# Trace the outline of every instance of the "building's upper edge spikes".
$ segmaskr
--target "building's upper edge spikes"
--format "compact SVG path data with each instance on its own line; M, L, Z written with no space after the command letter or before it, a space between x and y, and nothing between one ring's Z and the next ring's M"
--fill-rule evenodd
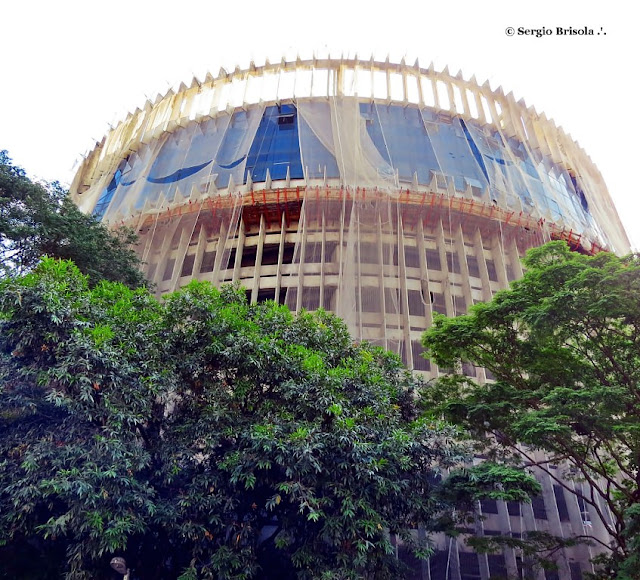
M278 71L283 64L288 69L294 70L299 67L304 68L312 67L318 63L314 60L309 60L308 55L290 55L290 59L295 57L295 61L284 59L280 62L270 63L269 59L265 57L264 64L257 67L253 59L249 64L249 68L242 69L238 65L230 75L224 67L220 68L219 76L215 77L207 71L204 81L200 81L195 75L189 87L182 83L169 88L164 96L159 94L153 99L147 97L143 106L129 115L128 120L135 114L146 116L165 98L196 86L205 84L214 85L217 81L223 83L232 75L240 75L252 72L259 74L265 70ZM494 99L504 106L517 107L524 116L531 117L546 124L544 130L551 139L557 125L545 116L540 116L536 110L527 107L523 99L516 101L513 92L509 92L505 97L503 88L499 86L492 90L488 79L480 88L475 75L465 82L462 70L452 77L447 65L441 72L437 71L432 60L426 70L421 67L417 57L414 64L416 74L425 75L433 79L447 76L463 80L466 86L475 85L476 92L481 89L484 94L491 92ZM399 62L391 62L391 56L387 53L386 60L382 60L383 56L372 53L368 61L362 60L356 55L346 58L343 53L339 59L333 58L327 49L321 60L323 66L332 69L342 66L350 67L358 65L368 67L399 71L404 66L409 75L405 54ZM112 134L123 121L118 121L108 134ZM557 133L558 137L563 136L571 137L564 133ZM318 58L318 54L314 54L314 59ZM253 103L246 102L245 106ZM306 57L303 61L302 56Z
M194 75L190 85L189 88L190 89L195 88L197 85L199 88L200 84L200 83L196 76Z

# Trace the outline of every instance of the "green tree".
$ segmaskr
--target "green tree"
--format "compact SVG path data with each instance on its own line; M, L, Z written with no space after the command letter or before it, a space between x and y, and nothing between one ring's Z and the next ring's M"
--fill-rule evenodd
M469 431L491 451L544 470L560 485L574 494L574 487L566 483L569 479L588 483L578 495L601 517L613 541L602 559L602 577L637 578L640 560L640 261L637 256L619 258L606 252L590 257L571 251L563 242L554 242L527 252L525 277L495 295L492 302L473 306L469 314L451 320L440 316L422 338L428 356L444 367L454 368L463 360L489 369L496 380L478 385L457 372L435 384L429 395L436 411ZM531 453L535 448L546 451L547 460L538 464ZM603 503L611 511L612 523L602 512ZM560 470L550 469L550 465L560 465Z
M93 286L102 279L122 282L131 287L138 287L147 284L139 268L140 262L131 247L138 239L130 229L122 228L112 232L94 218L82 213L69 198L66 191L57 182L45 184L31 182L23 169L13 164L6 151L0 151L0 277L24 273L35 266L42 256L73 260L83 273L87 275Z
M397 357L366 344L354 345L343 323L325 312L295 316L274 302L248 306L243 290L227 286L221 292L204 283L194 283L159 304L146 290L105 282L91 287L73 264L46 259L25 277L4 281L0 287L0 349L4 370L0 394L0 550L4 577L55 578L65 571L68 578L108 578L110 557L124 555L137 579L202 578L397 578L401 575L389 534L397 534L420 556L428 555L429 545L410 534L411 528L446 529L456 524L456 510L484 496L524 500L538 488L523 472L509 472L509 485L501 486L504 474L484 468L479 478L473 469L457 471L450 487L441 477L443 469L466 459L454 427L420 416L417 399L422 383L403 369Z

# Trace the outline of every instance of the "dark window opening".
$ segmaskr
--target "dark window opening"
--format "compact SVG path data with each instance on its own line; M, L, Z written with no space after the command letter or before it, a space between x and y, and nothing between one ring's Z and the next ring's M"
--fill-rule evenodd
M357 247L359 263L363 264L379 264L379 249L377 244L373 243L360 242L359 246Z
M195 255L191 254L192 255L186 255L183 262L181 272L181 276L188 276L192 274L195 259Z
M570 521L569 513L567 504L565 498L564 491L562 487L558 485L553 485L554 493L556 501L560 521Z
M405 263L406 267L416 268L420 268L420 261L418 248L414 247L405 247Z
M307 287L302 290L302 307L309 311L313 311L317 310L320 306L320 287Z
M210 252L206 252L204 253L200 271L202 273L212 272L214 268L215 258L215 250Z
M454 296L453 299L454 308L454 312L455 316L459 316L465 314L467 307L465 298L461 296Z
M577 562L570 562L569 564L571 580L583 580L583 578L580 564Z
M307 243L304 248L304 263L322 263L322 243L319 241L315 242Z
M384 288L385 305L385 309L386 313L393 314L400 314L401 310L398 290L390 288Z
M409 314L416 316L424 316L424 306L421 291L415 290L408 290L408 294Z
M244 246L242 256L241 263L241 267L254 267L256 262L257 246Z
M405 580L421 580L423 577L421 572L422 562L414 555L413 551L401 543L397 548L398 559L408 568L402 576Z
M413 365L414 370L423 371L431 371L431 366L430 361L422 356L423 348L419 340L414 340L411 344L412 347Z
M171 259L166 262L165 270L163 276L163 281L166 281L171 279L173 274L173 270L175 265L175 259Z
M432 306L433 311L445 315L447 314L446 309L444 294L438 293L430 292L430 299Z
M544 501L542 496L537 496L532 498L532 502L531 503L534 515L535 518L540 519L547 519L547 515L545 506Z
M431 580L444 580L449 578L449 556L448 551L436 551L429 559L429 568Z
M385 245L383 247L383 264L388 265L398 265L398 250L397 246Z
M489 573L491 578L507 578L507 572L505 556L501 554L488 554L487 557L489 569Z
M323 305L324 310L331 310L334 306L333 301L337 287L329 286L324 288Z
M507 503L507 509L510 516L520 516L520 502L510 501L508 502Z
M362 287L361 292L362 312L373 312L377 313L381 311L380 302L380 289L377 287Z
M285 243L284 246L283 251L282 264L289 264L293 263L295 248L295 243Z
M455 253L447 252L447 265L450 272L459 274L461 270L460 265L459 256Z
M482 514L498 514L498 506L496 500L489 499L485 499L481 501Z
M324 259L325 263L332 262L336 261L336 257L335 255L336 249L338 245L337 242L325 242Z
M480 580L481 576L480 571L480 566L478 554L473 552L459 552L460 572L460 576L461 580Z
M480 276L478 260L475 256L469 256L469 254L466 258L469 274L469 276L479 278Z
M257 302L259 303L264 302L268 300L275 300L275 288L270 288L264 289L260 288L258 292L257 297Z
M278 265L279 248L279 244L266 244L263 246L262 259L262 265Z
M497 282L498 280L497 272L494 261L492 260L486 260L486 264L488 273L489 280Z
M428 269L441 271L441 264L439 252L436 250L426 250L426 257L427 265Z
M229 256L226 264L224 264L224 259L222 264L221 265L221 269L233 269L235 266L235 261L237 252L237 248L232 248L229 252Z
M291 114L280 115L277 122L280 130L293 130L295 121L295 116L292 112Z

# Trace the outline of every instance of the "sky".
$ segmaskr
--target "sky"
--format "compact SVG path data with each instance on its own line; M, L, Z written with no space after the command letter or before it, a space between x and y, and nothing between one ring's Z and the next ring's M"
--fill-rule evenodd
M33 177L70 183L77 163L110 128L138 106L184 81L188 85L194 76L202 79L209 70L215 77L220 68L246 67L251 60L311 57L314 52L331 55L408 61L450 71L505 90L553 119L585 149L602 173L634 248L640 250L640 183L631 170L638 165L636 141L640 131L637 103L640 86L636 63L640 47L637 20L629 11L632 4L621 1L537 0L533 3L510 0L449 0L437 3L420 0L335 0L284 2L197 0L111 0L107 2L81 0L20 0L3 5L0 39L0 53L4 55L0 79L0 146ZM559 34L558 28L578 31L591 30L593 34Z

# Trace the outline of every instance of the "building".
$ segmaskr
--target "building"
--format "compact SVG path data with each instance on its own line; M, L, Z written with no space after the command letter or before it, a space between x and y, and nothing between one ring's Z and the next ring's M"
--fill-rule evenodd
M475 302L486 300L522 273L519 257L529 248L551 239L564 239L581 252L627 252L630 246L600 174L585 152L550 120L503 92L450 74L400 63L331 59L263 64L193 82L148 103L115 127L83 160L70 191L81 209L98 215L108 225L131 225L140 235L139 252L160 296L198 278L218 283L240 280L253 300L276 299L295 310L325 308L343 317L357 340L367 340L398 352L409 367L435 377L440 371L420 356L420 334L431 324L433 312L457 316ZM539 475L545 495L531 506L483 502L484 519L473 533L514 533L538 528L563 536L588 530L606 539L602 523L542 471ZM415 576L466 580L516 573L521 565L515 552L480 557L454 541ZM589 547L578 547L559 556L557 578L577 579L588 569ZM488 380L483 369L469 367L464 371L481 381Z

